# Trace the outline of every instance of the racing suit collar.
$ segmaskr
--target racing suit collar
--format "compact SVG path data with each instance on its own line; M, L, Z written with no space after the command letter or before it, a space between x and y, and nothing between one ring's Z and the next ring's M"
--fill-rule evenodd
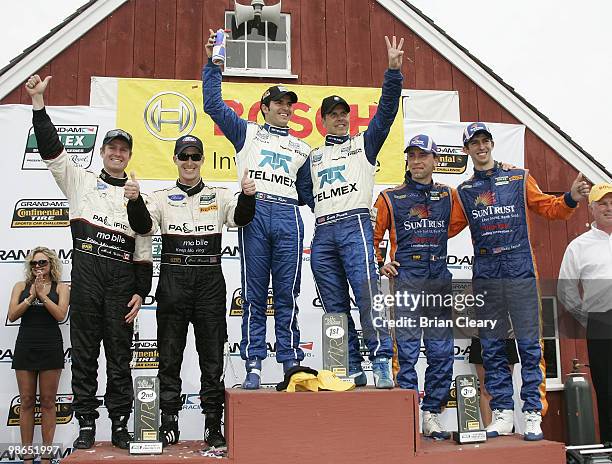
M494 162L494 167L491 169L484 171L486 170L478 170L474 169L474 177L484 179L492 176L498 173L501 168L501 163L497 161Z
M432 189L433 185L433 180L431 183L427 184L422 184L415 181L412 178L410 171L406 171L405 176L405 182L409 188L414 189L418 191L429 191Z
M287 136L289 135L289 128L287 127L283 127L273 126L267 123L263 124L263 128L272 134L276 135Z
M190 186L183 184L177 179L176 184L177 187L184 192L187 193L188 196L192 196L200 192L204 188L204 184L201 178L200 178L199 182L195 185L194 186Z
M339 136L337 135L332 135L328 134L325 138L325 145L327 146L331 146L337 144L341 144L349 140L350 136L348 135Z
M114 177L109 174L103 169L102 169L99 177L105 182L109 184L114 186L123 187L127 181L127 176L124 172L124 176L122 178L118 178Z

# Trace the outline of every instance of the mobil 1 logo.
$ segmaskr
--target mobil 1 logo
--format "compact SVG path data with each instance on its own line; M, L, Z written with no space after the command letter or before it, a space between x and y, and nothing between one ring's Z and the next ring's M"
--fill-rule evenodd
M57 125L55 127L61 142L64 146L69 157L76 167L89 168L91 164L98 130L98 125ZM34 134L34 130L32 126L28 133L22 166L22 170L42 170L46 169L44 163L40 157L36 138Z

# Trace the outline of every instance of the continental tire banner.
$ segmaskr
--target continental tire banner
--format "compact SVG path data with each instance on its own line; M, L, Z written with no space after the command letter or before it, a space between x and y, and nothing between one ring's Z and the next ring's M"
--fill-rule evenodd
M141 179L173 179L175 170L172 160L174 141L181 136L191 133L203 139L205 150L204 172L209 180L234 181L236 177L233 146L203 110L201 81L164 80L95 77L92 81L92 104L117 107L117 125L134 135L134 152L146 154L135 158L130 166ZM291 133L304 140L313 148L322 144L326 132L321 123L320 105L323 98L332 94L341 94L350 105L350 131L353 135L365 130L376 111L381 92L381 88L339 87L285 84L298 94L299 101L293 105L294 114L290 122ZM404 116L426 120L458 120L459 111L457 92L439 91L413 91L405 90L396 119L378 158L377 183L393 184L401 181L404 141L402 128ZM272 84L266 83L222 83L222 94L225 101L240 117L253 121L264 122L259 107L261 95Z

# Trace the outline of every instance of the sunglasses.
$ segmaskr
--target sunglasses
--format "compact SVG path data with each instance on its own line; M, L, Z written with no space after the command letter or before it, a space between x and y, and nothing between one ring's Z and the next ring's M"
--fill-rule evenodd
M49 261L44 259L42 260L34 261L34 260L30 262L30 267L42 267L46 266L49 262Z
M191 160L196 162L202 160L203 156L201 153L192 154L184 153L180 153L176 155L177 159L181 161L186 161L190 158L192 159Z

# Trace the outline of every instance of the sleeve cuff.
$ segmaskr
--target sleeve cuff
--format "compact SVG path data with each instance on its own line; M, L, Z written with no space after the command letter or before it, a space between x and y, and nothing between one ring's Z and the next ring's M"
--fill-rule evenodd
M42 109L36 110L33 109L33 121L37 122L39 121L43 121L49 119L49 117L46 111L46 107L43 107Z
M567 206L571 208L576 208L578 205L579 204L575 201L573 199L570 192L566 192L564 195L564 200Z

